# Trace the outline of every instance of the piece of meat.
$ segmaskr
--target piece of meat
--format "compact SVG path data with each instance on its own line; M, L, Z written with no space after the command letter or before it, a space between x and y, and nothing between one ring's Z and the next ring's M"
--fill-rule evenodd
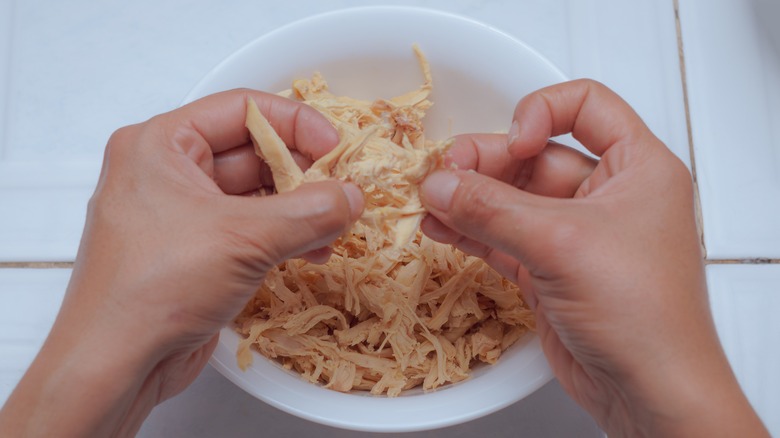
M420 199L419 185L429 173L445 167L444 156L451 142L435 142L425 139L422 120L432 103L428 100L433 84L430 69L420 49L414 48L424 76L423 86L401 96L371 102L333 95L319 73L308 80L299 78L283 95L304 102L321 112L339 132L340 143L303 173L295 164L286 146L269 131L270 125L249 101L247 123L260 155L270 165L278 192L291 190L303 183L333 178L356 183L364 193L367 205L361 220L335 242L330 260L322 266L295 259L285 262L268 273L264 283L235 321L236 330L244 336L236 353L242 369L251 364L253 349L302 375L306 379L337 391L366 390L378 395L398 396L402 391L420 386L426 391L467 378L474 362L496 363L501 353L534 326L533 314L524 304L517 286L496 274L485 262L423 236L418 226L425 213Z

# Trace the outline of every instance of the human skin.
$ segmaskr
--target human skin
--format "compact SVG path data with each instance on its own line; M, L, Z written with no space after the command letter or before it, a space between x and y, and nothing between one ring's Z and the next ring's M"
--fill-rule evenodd
M691 176L684 164L655 137L627 103L598 82L581 80L544 88L518 102L509 135L470 135L458 137L450 155L460 170L434 172L422 185L423 203L430 213L421 226L427 235L485 259L503 275L518 283L535 312L538 334L552 370L565 390L596 419L609 436L769 436L741 391L721 347L709 308L701 247L695 219ZM548 140L569 132L600 161Z
M254 154L244 122L247 98L253 98L304 167L336 146L339 136L327 120L311 108L277 96L246 90L235 90L208 97L140 124L120 129L109 140L98 185L90 201L85 229L62 307L45 344L0 413L0 436L133 436L154 406L184 389L199 374L217 343L218 333L245 306L270 268L290 257L303 256L317 263L328 259L328 246L362 213L363 199L358 187L333 181L306 185L286 194L264 197L238 196L272 183L268 170Z
M423 183L424 201L431 214L422 224L426 234L480 256L523 288L537 315L537 332L560 384L613 436L765 436L766 432L741 391L718 342L709 311L688 171L648 130L626 103L598 83L579 81L541 90L519 102L510 136L480 135L458 137L450 157L463 171L436 172ZM118 130L108 143L100 182L90 203L84 235L61 311L43 348L0 413L0 436L132 436L155 405L181 391L197 376L213 350L220 329L234 317L252 295L268 269L287 258L299 255L317 263L328 259L328 245L360 215L364 201L356 186L334 182L307 184L292 192L263 198L237 196L272 184L268 172L255 156L243 123L246 99L252 96L303 167L335 146L338 139L332 127L312 109L275 96L241 89L212 96L138 125ZM568 131L602 159L598 162L547 139Z

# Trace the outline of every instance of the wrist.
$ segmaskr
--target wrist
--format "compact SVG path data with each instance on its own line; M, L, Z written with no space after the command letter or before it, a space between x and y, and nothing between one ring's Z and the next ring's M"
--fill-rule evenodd
M158 400L159 386L149 381L161 356L156 345L143 345L132 333L122 332L88 319L70 320L66 311L58 319L44 345L0 414L0 429L16 432L17 436L103 436L132 435Z
M605 410L602 426L609 436L655 436L674 437L707 436L717 437L746 436L770 436L742 391L725 357L718 358L701 357L697 367L687 369L668 369L664 372L654 374L654 379L625 383L611 400L614 404Z

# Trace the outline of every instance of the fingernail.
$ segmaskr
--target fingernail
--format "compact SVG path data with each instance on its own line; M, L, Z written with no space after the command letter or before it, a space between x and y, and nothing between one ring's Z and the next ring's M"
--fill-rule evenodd
M447 211L450 207L453 195L460 183L460 179L455 173L447 171L437 171L430 175L422 184L422 194L423 202L434 209L442 211Z
M512 144L516 142L519 137L520 131L519 126L516 120L513 120L509 131L507 137L507 148L511 147Z
M454 160L453 149L456 143L456 137L449 138L446 142L450 142L450 146L449 146L444 155L444 164L445 168L457 168L457 164Z
M358 219L361 215L364 207L364 197L360 188L354 184L350 183L343 183L342 188L347 198L350 209L350 217L353 221Z
M452 143L446 154L444 163L446 169L454 170L459 169L466 170L475 168L477 163L477 155L474 153L475 149L474 142L469 140L465 137L461 136L457 136L450 139Z

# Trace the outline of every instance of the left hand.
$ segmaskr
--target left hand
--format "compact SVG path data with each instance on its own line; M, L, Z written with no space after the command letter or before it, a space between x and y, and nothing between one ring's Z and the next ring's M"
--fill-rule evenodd
M86 435L95 436L134 434L150 410L158 403L182 391L200 372L214 349L220 329L237 315L258 287L267 271L289 257L302 256L317 262L328 258L328 246L358 218L364 201L358 187L334 181L305 185L289 193L265 197L235 196L258 189L269 177L267 168L255 155L244 123L247 98L253 98L304 167L336 146L339 137L331 124L314 109L277 96L246 90L234 90L205 98L143 123L119 129L109 140L97 189L89 204L86 227L62 308L45 346L0 414L0 430L18 431L20 435Z

